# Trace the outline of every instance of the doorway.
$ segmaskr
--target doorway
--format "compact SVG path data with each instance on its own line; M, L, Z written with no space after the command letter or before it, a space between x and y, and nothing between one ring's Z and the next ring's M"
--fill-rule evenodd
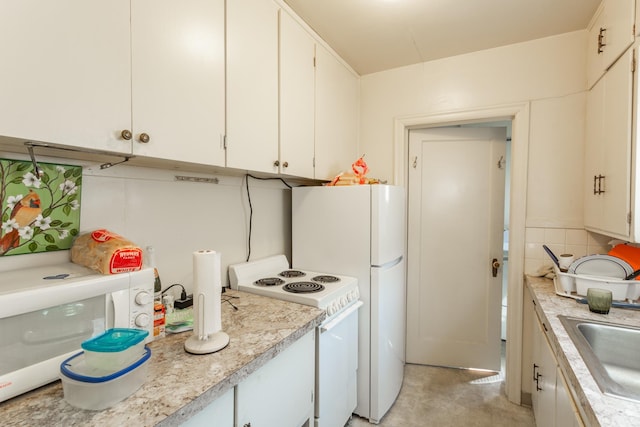
M503 257L507 134L505 122L472 126L439 127L411 130L409 136L408 222L410 231L408 239L407 338L407 363L501 371L501 339L502 271Z
M483 108L435 113L415 114L397 117L394 121L394 169L393 182L397 185L406 186L408 179L408 135L410 129L424 128L507 120L512 122L511 161L510 179L507 184L510 188L509 192L512 196L509 203L509 249L507 330L505 384L504 390L510 402L521 405L522 377L522 348L524 264L526 204L528 165L530 110L530 102L524 102Z

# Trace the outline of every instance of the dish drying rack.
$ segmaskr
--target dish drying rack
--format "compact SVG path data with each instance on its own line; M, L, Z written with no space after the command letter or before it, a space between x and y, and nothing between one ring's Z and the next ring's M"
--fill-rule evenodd
M556 294L560 296L572 298L577 300L582 303L586 303L586 296L588 288L594 288L610 290L612 293L612 306L622 308L633 308L640 309L640 281L635 279L631 280L626 280L608 277L592 276L562 272L558 267L553 265L555 274L553 280Z

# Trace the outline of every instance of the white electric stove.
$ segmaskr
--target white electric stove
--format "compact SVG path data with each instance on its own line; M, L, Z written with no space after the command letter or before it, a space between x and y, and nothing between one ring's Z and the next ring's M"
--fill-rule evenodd
M282 254L258 260L229 266L230 288L238 290L311 306L326 310L327 317L317 329L316 338L315 427L327 427L344 426L350 418L357 404L358 330L358 310L363 304L359 299L358 280L353 277L316 272L290 269L287 258Z
M229 266L230 287L234 289L312 306L326 310L328 319L340 314L343 310L359 300L359 292L357 279L353 277L316 272L290 269L288 261L285 255L278 255L270 257Z

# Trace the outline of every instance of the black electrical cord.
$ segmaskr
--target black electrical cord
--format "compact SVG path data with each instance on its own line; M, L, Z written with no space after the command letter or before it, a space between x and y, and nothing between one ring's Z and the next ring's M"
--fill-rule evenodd
M248 252L246 260L248 263L249 259L250 261L251 251L252 223L253 211L249 187L249 177L258 180L280 180L284 185L290 189L293 187L283 179L278 177L276 178L263 178L254 176L250 174L246 174L245 182L246 186L247 196L250 211L249 214L249 222L248 245Z
M188 299L187 298L187 294L185 289L183 285L178 283L176 283L171 285L165 289L161 291L161 295L163 295L170 289L175 286L179 286L182 288L181 295L179 299L184 300Z

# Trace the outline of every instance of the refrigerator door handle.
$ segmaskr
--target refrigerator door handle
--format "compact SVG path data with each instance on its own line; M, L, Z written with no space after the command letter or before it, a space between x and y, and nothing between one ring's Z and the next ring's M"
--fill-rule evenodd
M399 256L399 257L393 260L383 264L379 265L373 265L370 267L377 268L384 268L382 269L390 268L398 264L403 261L403 256Z

